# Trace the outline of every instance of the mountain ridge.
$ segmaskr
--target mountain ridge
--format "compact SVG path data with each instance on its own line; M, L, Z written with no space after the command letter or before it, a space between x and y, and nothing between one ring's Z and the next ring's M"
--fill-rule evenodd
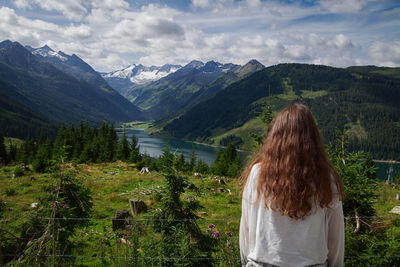
M355 71L353 67L348 69L306 64L289 63L268 67L254 73L247 77L236 82L221 90L211 97L193 106L184 113L163 124L155 125L165 134L175 138L216 144L223 138L240 139L250 148L247 125L258 117L267 100L273 107L275 113L288 104L295 102L303 103L309 106L315 115L322 134L327 142L332 142L335 138L337 128L347 127L351 134L349 145L353 150L360 149L373 152L378 159L391 156L400 157L400 127L396 126L400 119L400 108L397 104L400 100L400 79L386 76L375 72L383 69L376 68L372 71ZM251 128L256 131L263 131L262 123L253 121ZM391 68L392 75L400 74L400 68Z
M162 66L152 66L148 67L141 64L132 64L120 70L116 70L111 72L105 73L100 73L102 77L106 80L111 87L112 87L122 95L124 95L130 88L141 85L150 83L157 80L162 78L172 73L181 68L181 65L166 64Z
M69 123L76 123L82 120L87 120L92 123L100 123L104 120L111 121L131 121L137 119L141 119L141 112L131 103L120 95L114 90L103 80L96 81L96 78L89 73L89 79L85 79L86 73L82 73L82 76L71 74L77 70L72 70L72 67L67 70L61 70L68 68L68 62L61 66L55 67L55 60L57 59L52 58L53 63L49 63L47 59L33 54L26 48L17 42L12 42L8 40L0 43L0 80L11 86L6 88L10 88L30 101L26 102L27 108L43 116L52 123L55 123L63 121ZM74 63L82 63L82 66L90 70L94 70L77 56L69 56ZM18 104L20 99L14 95L11 100ZM100 83L106 87L96 86ZM101 78L96 71L96 75Z

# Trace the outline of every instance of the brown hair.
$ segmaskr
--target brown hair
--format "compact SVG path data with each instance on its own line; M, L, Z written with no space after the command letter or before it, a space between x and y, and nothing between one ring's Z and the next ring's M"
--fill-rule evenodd
M309 108L301 104L292 104L281 111L272 121L268 134L254 159L244 171L242 175L244 187L251 170L255 164L260 163L260 169L257 188L257 200L259 200L263 191L265 207L281 213L295 219L303 219L311 210L314 202L322 208L327 207L332 202L335 189L332 188L332 184L336 186L338 194L342 199L342 184L339 176L330 163L327 156L316 124Z

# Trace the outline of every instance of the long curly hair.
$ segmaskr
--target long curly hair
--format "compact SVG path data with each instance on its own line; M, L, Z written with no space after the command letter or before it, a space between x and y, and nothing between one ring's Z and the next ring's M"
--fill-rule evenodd
M257 200L264 199L265 207L277 211L294 219L302 219L310 213L314 203L322 208L329 206L335 193L339 193L339 198L342 199L342 184L339 176L331 164L324 149L323 143L313 116L309 108L301 104L291 104L284 109L272 120L268 133L255 157L242 174L244 188L251 170L255 164L260 163L260 169L257 188Z

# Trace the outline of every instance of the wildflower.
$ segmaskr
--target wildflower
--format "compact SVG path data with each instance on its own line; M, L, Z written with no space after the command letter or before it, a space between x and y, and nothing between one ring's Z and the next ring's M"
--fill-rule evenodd
M13 211L13 209L14 208L10 207L9 206L8 211Z
M7 219L5 219L4 222L7 223L10 221Z
M120 239L119 239L115 242L120 243L123 241Z
M58 232L62 232L63 230L59 228L57 230Z
M211 224L207 227L212 230L216 227L215 226L214 224Z
M43 242L41 245L42 248L46 246L45 245Z
M38 216L37 219L40 220L43 218L40 216Z
M133 225L129 224L126 226L126 228L131 229L132 229Z
M52 234L51 233L50 238L54 238L54 234Z
M227 237L232 237L234 233L232 232L225 232L225 235L229 236Z
M52 207L56 207L59 203L60 205L60 202L56 200L52 203Z
M62 208L66 208L68 205L64 203L63 205L62 203Z
M213 231L212 237L214 238L218 238L220 235L219 231L215 231L214 233Z

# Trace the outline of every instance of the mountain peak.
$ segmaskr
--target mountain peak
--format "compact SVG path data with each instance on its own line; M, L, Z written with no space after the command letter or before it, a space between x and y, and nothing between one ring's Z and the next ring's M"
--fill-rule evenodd
M244 65L244 66L247 65L259 65L263 67L265 67L265 66L255 59L251 59L249 62Z
M52 50L47 44L45 45L44 46L37 49L38 51L40 49L41 50L49 52L54 52L53 48Z
M185 66L185 67L198 68L203 67L205 64L203 62L196 60L192 60L192 61Z
M258 61L254 59L252 59L247 63L239 68L235 71L239 76L239 77L243 77L249 74L253 73L262 69L266 67Z

